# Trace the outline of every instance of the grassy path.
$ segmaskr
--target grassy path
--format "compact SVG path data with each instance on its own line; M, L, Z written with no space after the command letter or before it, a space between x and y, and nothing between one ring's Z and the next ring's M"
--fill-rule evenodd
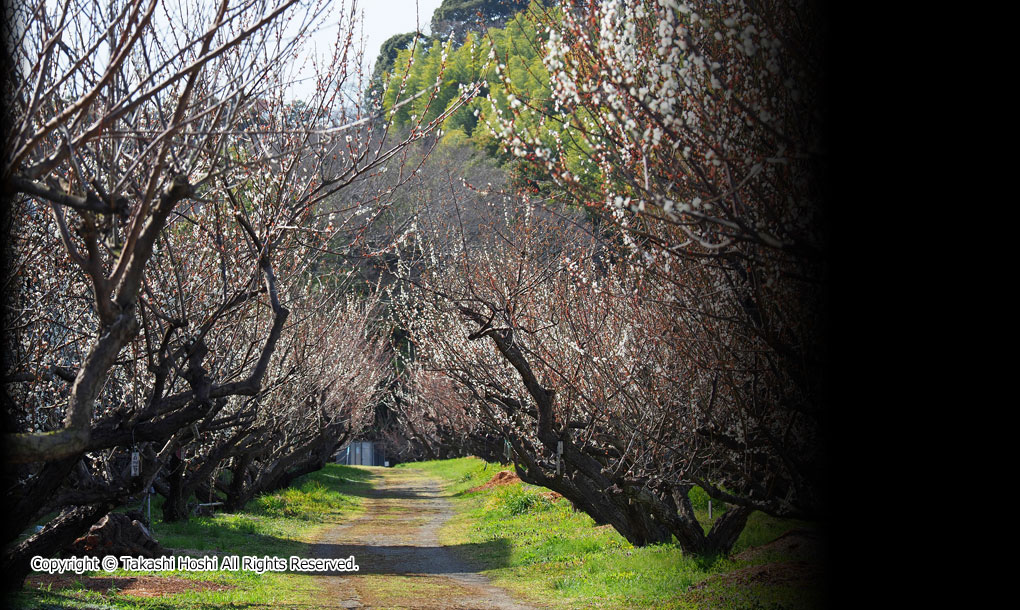
M573 510L568 500L553 496L546 490L495 476L506 468L471 457L400 465L395 470L408 470L439 478L456 515L439 530L439 540L448 547L465 553L493 584L510 592L521 601L559 610L632 610L640 608L663 610L812 610L822 606L819 587L821 572L818 540L809 534L810 524L773 518L759 513L753 514L730 556L686 556L676 544L634 547L608 525L597 526L588 515ZM711 523L707 516L707 496L691 496L701 523ZM793 529L802 534L781 537Z
M219 513L175 523L152 523L158 539L178 556L264 556L345 559L353 555L360 571L330 573L235 570L95 573L32 577L28 587L0 606L38 610L70 608L78 610L299 610L318 608L511 609L577 610L654 608L660 610L811 610L821 606L817 586L822 571L811 536L782 537L783 532L811 525L754 514L730 557L688 557L674 544L635 548L608 526L597 526L587 515L574 511L565 499L552 497L545 489L505 481L495 487L490 480L504 467L472 458L405 464L393 468L350 467L334 464L300 479L289 488L258 497L237 513ZM691 498L697 511L706 508L704 498Z
M364 492L361 515L351 522L330 528L313 547L312 556L342 558L354 555L359 572L323 576L324 594L322 598L336 608L412 608L417 609L482 608L523 610L534 607L516 602L503 590L492 585L487 578L477 573L461 559L457 549L439 544L438 531L453 515L453 510L438 481L423 472L404 469L364 468L372 473L372 488Z

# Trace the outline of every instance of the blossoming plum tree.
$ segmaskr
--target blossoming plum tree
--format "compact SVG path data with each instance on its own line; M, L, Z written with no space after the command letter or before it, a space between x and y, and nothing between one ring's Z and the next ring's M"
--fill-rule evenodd
M403 271L410 288L401 322L410 330L421 365L455 380L470 396L480 418L510 444L520 477L563 493L600 522L610 523L636 544L677 539L692 552L725 551L734 543L752 509L789 517L817 517L822 509L821 423L824 418L824 245L818 168L824 163L816 84L820 76L815 8L805 4L763 7L740 2L696 3L609 0L545 14L544 63L552 84L550 99L535 99L519 89L504 57L494 56L500 92L479 114L506 149L544 178L542 209L525 202L503 203L481 231L462 220L465 210L494 205L483 199L416 224L417 256ZM729 508L706 535L687 496L695 484ZM589 212L590 225L575 215L580 208Z
M55 553L117 503L149 486L180 450L204 442L205 462L217 465L247 444L228 432L246 424L264 426L269 439L250 462L241 496L278 483L300 470L304 459L364 424L363 401L373 401L382 356L357 302L341 298L342 281L316 265L338 234L354 236L413 171L399 172L384 191L351 202L336 195L399 156L410 143L428 134L428 125L405 138L390 137L384 119L348 100L353 66L360 65L352 43L354 9L340 13L336 52L317 70L315 92L301 104L287 102L299 47L326 14L326 3L291 0L221 0L215 3L154 0L73 1L18 3L5 9L5 39L13 41L11 72L6 76L2 179L11 225L3 328L5 491L12 500L3 540L11 543L34 519L54 510L58 515L40 532L4 550L4 578L18 584L27 572L26 557ZM294 351L303 342L328 341L336 339L333 366L321 366L316 353ZM293 383L303 401L293 405L278 394L282 383ZM132 453L139 453L140 473L131 472ZM339 374L348 383L340 388L328 375Z
M437 436L440 443L474 438L483 441L466 448L477 454L499 454L506 442L521 479L558 491L601 523L610 523L636 545L669 541L675 535L689 551L727 550L741 530L751 509L737 506L726 512L706 536L687 498L693 474L709 471L720 455L689 430L724 421L733 414L725 405L697 402L704 379L670 340L681 332L668 309L653 308L654 298L641 283L641 273L614 254L612 246L585 231L578 215L558 217L532 203L508 199L475 216L484 218L483 229L471 233L458 221L422 215L416 225L419 258L404 260L405 290L394 290L395 308L415 347L411 384L427 399L425 420L433 425L424 432ZM423 425L415 421L415 429L421 437Z
M733 451L729 476L694 478L716 499L785 515L818 515L822 505L820 490L825 477L821 448L825 393L824 301L826 278L823 183L825 162L822 94L824 22L814 3L678 2L671 0L607 0L548 15L543 57L552 85L550 99L519 97L521 104L507 110L493 103L483 118L509 152L547 179L544 194L584 209L597 219L602 231L627 245L634 265L644 270L642 291L671 306L677 323L688 326L675 347L712 380L702 386L703 399L728 400L742 416L729 424L700 430L718 446ZM499 84L509 95L515 94L515 82L503 73Z

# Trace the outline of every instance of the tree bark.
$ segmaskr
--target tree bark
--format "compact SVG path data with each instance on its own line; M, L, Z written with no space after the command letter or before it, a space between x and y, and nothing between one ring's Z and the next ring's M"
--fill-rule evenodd
M175 451L171 456L169 463L169 471L167 477L169 492L163 505L163 520L167 522L173 522L188 518L184 493L184 472L185 464Z
M43 530L10 549L5 550L0 565L0 574L5 589L18 589L22 587L25 579L31 571L30 561L33 556L54 557L113 508L113 503L104 502L96 504L65 509L62 514L47 525Z

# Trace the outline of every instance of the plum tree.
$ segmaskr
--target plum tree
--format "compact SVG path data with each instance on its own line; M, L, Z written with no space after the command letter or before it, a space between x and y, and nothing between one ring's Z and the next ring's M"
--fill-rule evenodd
M4 93L9 128L4 135L2 180L9 205L10 238L4 315L5 489L12 502L4 528L4 579L18 584L27 572L27 556L53 554L113 506L161 480L176 510L207 473L229 463L235 473L233 497L242 498L290 479L363 424L385 361L360 298L320 262L342 234L353 241L415 169L397 172L381 192L347 200L338 195L387 164L399 163L401 152L432 129L427 125L401 139L391 135L386 121L350 96L358 60L352 42L355 7L337 12L339 34L333 56L316 70L314 94L299 103L288 101L301 45L327 14L327 3L290 0L222 0L216 3L151 0L16 3L4 9L13 58ZM41 531L14 546L13 542L29 523L52 510L59 514ZM301 400L292 404L279 393L286 383ZM264 433L262 438L233 434L247 425ZM326 341L330 349L308 351ZM139 472L129 466L138 453Z

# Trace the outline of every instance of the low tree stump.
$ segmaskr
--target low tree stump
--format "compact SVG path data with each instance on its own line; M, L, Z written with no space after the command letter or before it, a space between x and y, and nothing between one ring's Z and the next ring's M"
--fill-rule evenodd
M123 513L109 513L89 529L88 533L74 541L65 551L67 555L84 556L127 555L137 557L154 558L172 554L157 542L143 523Z

